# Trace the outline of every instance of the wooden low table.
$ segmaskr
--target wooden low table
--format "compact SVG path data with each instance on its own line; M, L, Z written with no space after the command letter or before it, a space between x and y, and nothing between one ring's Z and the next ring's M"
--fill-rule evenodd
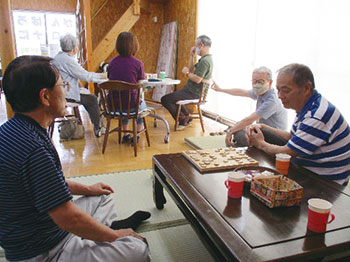
M249 188L245 188L242 199L238 200L228 198L224 181L227 177L227 171L216 172L201 174L188 160L179 153L175 154L156 155L152 158L155 178L154 183L154 197L157 208L162 209L166 202L163 192L163 187L167 190L185 216L190 222L205 245L217 261L306 261L348 251L350 246L350 197L349 190L333 182L324 179L302 168L290 167L288 176L305 188L301 206L274 208L270 209L249 193ZM327 232L322 234L312 232L307 230L307 200L314 197L323 198L333 203L332 213L336 216L335 220L327 226ZM254 148L249 148L246 153L258 161L261 166L274 168L274 158Z

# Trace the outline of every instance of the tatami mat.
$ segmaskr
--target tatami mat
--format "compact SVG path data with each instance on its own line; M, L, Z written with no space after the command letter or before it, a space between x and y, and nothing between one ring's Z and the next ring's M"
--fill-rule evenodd
M189 137L184 139L186 144L195 149L210 149L226 147L225 140L226 135L218 135L216 136L205 136L193 137Z
M153 188L152 184L153 174L151 169L146 169L142 170L139 170L115 173L79 177L70 179L74 181L85 184L93 184L99 182L103 182L111 186L114 190L114 196L117 214L120 220L129 216L134 212L138 210L143 210L151 212L152 216L145 224L154 224L183 219L185 218L165 190L164 190L167 202L162 210L157 209L153 201Z
M111 185L115 192L113 195L115 200L117 213L120 219L127 217L135 211L141 209L151 212L152 215L150 219L138 228L137 232L147 238L150 248L152 256L152 262L199 262L214 261L196 234L186 220L166 191L164 190L167 202L162 210L156 209L153 200L153 188L152 184L153 178L153 174L151 169L145 170L139 170L116 173L88 176L74 178L71 180L85 184L92 184L100 181Z
M151 252L151 261L154 262L210 262L214 261L213 259L193 230L190 225L184 225L171 228L148 232L141 234L147 238Z
M89 185L99 182L103 182L112 186L115 192L113 195L115 201L117 213L120 219L126 218L137 210L145 210L151 212L152 215L150 219L138 228L137 232L147 238L150 248L152 256L152 262L199 262L214 261L202 243L168 194L165 192L167 202L163 210L157 210L153 201L152 187L153 175L151 168L146 170L139 170L127 172L114 173L70 178L73 181ZM0 248L0 262L6 261L2 250Z

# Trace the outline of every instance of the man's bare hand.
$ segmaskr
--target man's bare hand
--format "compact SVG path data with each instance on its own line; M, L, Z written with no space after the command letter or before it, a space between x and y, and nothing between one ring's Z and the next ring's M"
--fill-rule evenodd
M246 132L248 143L250 146L254 146L258 148L259 148L259 145L265 141L264 136L260 128L261 126L257 125L253 125L249 127Z
M191 55L192 56L196 55L195 54L196 47L194 47L196 46L192 47L190 51Z
M229 146L233 147L234 145L233 141L232 143L232 138L233 136L231 132L228 132L226 135L225 142L227 146Z
M113 190L110 186L100 182L93 185L91 185L87 188L89 188L89 195L93 195L98 196L96 195L101 195L105 194L108 195L115 192Z
M185 74L190 71L188 67L185 67L182 69L182 73Z
M118 238L126 237L127 236L131 236L141 240L145 242L146 243L147 243L146 239L141 236L135 232L131 228L129 229L122 229L116 230L114 231L118 234Z
M212 89L219 92L222 91L222 90L217 83L213 81L213 83L211 87Z

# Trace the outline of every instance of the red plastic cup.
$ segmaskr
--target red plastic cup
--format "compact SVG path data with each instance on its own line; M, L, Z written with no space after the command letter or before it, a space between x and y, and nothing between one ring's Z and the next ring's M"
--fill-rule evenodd
M288 174L288 170L290 165L290 160L291 156L287 154L281 153L277 154L276 155L276 170L281 173L281 174L286 175Z
M245 179L245 175L243 173L239 172L231 172L231 174L230 172L226 181L225 179L225 186L227 187L228 191L228 196L231 198L235 198L237 199L242 197L244 183Z
M313 198L308 200L308 221L307 228L312 231L322 233L326 231L327 224L331 223L335 218L335 215L330 213L330 208L331 210L332 205L331 203L325 200L317 198Z

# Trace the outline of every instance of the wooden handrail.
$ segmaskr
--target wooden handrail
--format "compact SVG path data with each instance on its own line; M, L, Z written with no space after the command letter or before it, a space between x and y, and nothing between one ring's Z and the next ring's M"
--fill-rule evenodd
M140 16L134 14L134 4L132 4L125 12L119 20L115 24L109 32L105 35L96 48L93 52L94 63L91 71L98 71L100 63L108 58L109 55L111 54L115 47L115 42L117 37L121 32L125 31L129 31L138 20Z
M100 12L102 10L109 0L105 0L94 14L91 15L91 21L95 20L94 19Z

